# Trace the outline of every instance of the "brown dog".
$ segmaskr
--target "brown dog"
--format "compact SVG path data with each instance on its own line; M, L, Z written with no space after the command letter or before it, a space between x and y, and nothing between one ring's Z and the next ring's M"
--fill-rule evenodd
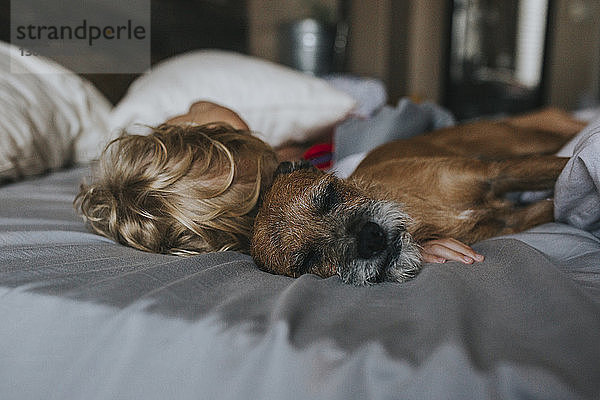
M296 277L305 273L313 273L325 278L338 274L344 282L360 285L388 280L402 282L416 275L421 267L420 243L436 238L452 237L469 244L493 236L518 232L553 220L553 204L551 200L544 200L522 207L515 205L503 196L506 192L551 189L568 159L551 156L585 125L554 109L543 112L499 122L480 122L444 129L406 140L400 140L386 144L370 152L348 180L343 180L317 170L306 163L282 163L277 171L272 187L265 195L254 225L251 253L258 267L269 272Z

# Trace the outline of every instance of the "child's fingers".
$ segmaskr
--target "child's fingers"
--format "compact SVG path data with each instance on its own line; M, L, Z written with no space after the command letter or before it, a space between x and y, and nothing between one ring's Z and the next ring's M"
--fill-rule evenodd
M423 262L430 263L444 263L449 260L445 258L434 255L429 253L423 252L422 254L422 258Z
M463 254L460 252L448 247L438 243L431 243L424 249L423 256L427 254L435 257L442 258L446 260L457 261L469 264L473 264L474 260L473 258Z
M463 262L464 263L471 264L476 261L483 261L483 256L477 253L470 247L454 239L440 239L427 242L423 245L422 257L425 262L429 262L442 263L448 260Z
M483 255L479 254L473 249L469 246L455 239L451 238L444 239L440 239L435 241L442 245L447 247L459 253L469 257L476 261L483 261L484 257Z

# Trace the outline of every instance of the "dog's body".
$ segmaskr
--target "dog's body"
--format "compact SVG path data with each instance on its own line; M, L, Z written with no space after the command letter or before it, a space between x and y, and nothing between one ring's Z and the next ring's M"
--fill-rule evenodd
M557 111L545 111L561 122L550 125L552 129L539 130L540 119L515 118L506 122L481 122L444 129L410 139L388 143L370 152L348 180L342 180L302 164L282 164L271 188L266 194L255 222L252 243L252 255L259 266L267 271L292 276L310 272L325 277L337 274L347 283L362 284L385 280L404 281L411 278L419 271L421 262L419 244L435 238L452 237L469 244L489 237L521 231L553 219L553 204L551 200L543 200L520 208L502 196L508 192L551 189L568 159L551 156L581 128L582 124Z

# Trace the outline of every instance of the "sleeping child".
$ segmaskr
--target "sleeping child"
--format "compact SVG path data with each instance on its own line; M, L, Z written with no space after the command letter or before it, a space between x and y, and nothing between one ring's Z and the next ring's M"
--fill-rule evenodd
M208 102L197 102L191 106L187 114L178 116L155 128L146 136L124 133L107 145L94 169L91 183L82 183L74 204L88 225L94 232L125 245L149 252L179 255L192 255L215 251L233 250L248 253L252 227L261 195L270 184L279 161L283 161L290 153L285 149L274 150L251 133L246 123L233 110ZM470 263L484 259L472 249L453 239L441 239L421 244L423 261L441 263L452 260Z

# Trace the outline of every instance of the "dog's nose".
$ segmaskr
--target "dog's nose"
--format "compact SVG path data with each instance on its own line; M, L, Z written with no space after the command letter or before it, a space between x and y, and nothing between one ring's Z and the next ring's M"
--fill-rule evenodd
M373 222L368 222L359 230L357 237L358 240L357 247L359 258L368 259L380 253L386 246L386 238L383 229L377 224Z

